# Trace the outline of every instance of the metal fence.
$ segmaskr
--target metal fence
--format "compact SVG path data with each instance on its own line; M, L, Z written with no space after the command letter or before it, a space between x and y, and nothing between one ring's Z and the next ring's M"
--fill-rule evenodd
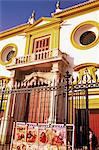
M87 76L85 77L87 78L82 78L80 82L78 80L74 81L73 77L67 72L64 78L60 83L54 83L53 85L49 84L36 83L36 85L31 85L26 83L18 82L17 81L11 89L7 88L1 88L0 95L0 114L1 118L0 131L0 139L1 141L0 150L9 150L10 144L11 144L11 140L13 128L13 123L16 122L25 122L25 123L29 122L33 123L60 124L64 124L66 127L66 137L67 135L66 141L66 145L67 145L66 149L70 150L71 149L73 150L73 144L75 147L75 149L90 149L89 140L89 90L92 89L98 89L99 87L99 82L97 76L96 77L96 81L93 81L93 80L92 76L89 83ZM73 128L69 125L74 125L75 127L75 133Z
M90 143L89 135L90 125L89 119L90 115L90 108L89 106L91 97L93 96L94 98L95 94L91 95L89 94L93 91L98 91L96 97L99 98L99 82L97 74L96 76L93 80L93 78L89 73L82 76L82 77L79 82L78 78L74 81L73 77L67 71L66 78L66 83L67 91L66 89L67 95L67 123L71 123L75 124L75 148L78 149L89 149L87 150L93 149L91 144ZM96 103L99 104L99 102ZM98 136L97 139L99 136L99 134Z

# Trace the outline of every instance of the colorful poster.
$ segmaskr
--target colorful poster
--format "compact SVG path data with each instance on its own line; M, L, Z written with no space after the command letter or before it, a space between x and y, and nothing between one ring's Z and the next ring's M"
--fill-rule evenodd
M38 145L37 141L38 142L37 138L38 140L38 129L37 124L31 123L27 123L27 134L26 141L30 143L37 143Z
M63 150L65 148L66 150L66 126L65 128L63 124L54 124L56 125L52 125L53 135L52 140L52 144L51 148L54 149L58 149Z
M38 150L38 128L37 124L33 123L27 123L27 129L26 142L27 140L28 149L29 149L32 150L30 149L34 150Z
M48 150L48 147L50 147L49 141L47 140L49 140L46 132L47 130L48 127L49 129L49 125L47 124L39 124L38 127L38 134L39 132L38 136L38 140L39 144L38 142L39 146L39 149L42 150Z
M16 128L15 139L17 142L26 142L26 136L27 128L26 124L21 122L17 122L16 124Z

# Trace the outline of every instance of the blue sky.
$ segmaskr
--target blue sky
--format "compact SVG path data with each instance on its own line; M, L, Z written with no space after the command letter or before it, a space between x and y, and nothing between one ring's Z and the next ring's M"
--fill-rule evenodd
M32 10L35 10L36 14L36 19L39 19L41 17L50 17L51 15L51 13L55 11L55 7L56 3L58 0L0 0L0 32L15 26L20 25L26 23L29 17L31 16ZM85 1L89 1L87 0L60 0L60 7L63 9L67 8L74 5L85 2Z

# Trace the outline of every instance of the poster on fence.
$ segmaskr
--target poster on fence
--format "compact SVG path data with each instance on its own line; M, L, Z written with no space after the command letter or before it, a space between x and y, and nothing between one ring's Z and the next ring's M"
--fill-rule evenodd
M27 123L27 137L26 135L27 149L30 150L38 150L38 127L36 123Z
M16 131L15 136L15 140L18 142L26 142L26 137L27 127L25 123L21 122L17 122L16 125L16 129L15 133Z
M66 150L66 129L63 124L56 124L52 125L52 132L53 130L52 135L53 135L52 138L52 142L51 149L54 150L59 150L57 149L62 150Z
M15 129L15 134L14 132L15 136L13 136L12 147L12 149L10 150L27 150L26 136L27 132L27 127L25 123L21 122L17 122L14 131Z
M38 125L35 123L27 123L17 122L15 128L15 137L14 137L12 142L12 146L11 150L66 150L66 127L62 124L55 124L51 125L47 124L38 124Z
M48 124L38 124L38 131L39 135L38 133L38 139L39 149L42 150L49 150L47 149L51 150L50 149L51 142L49 136L48 138L48 134L47 131L51 129L50 128Z

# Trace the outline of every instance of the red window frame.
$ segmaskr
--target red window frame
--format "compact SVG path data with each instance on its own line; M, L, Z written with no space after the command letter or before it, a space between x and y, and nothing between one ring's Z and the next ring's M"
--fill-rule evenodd
M35 39L34 38L33 48L32 52L37 52L49 50L50 42L50 36L46 36L44 37L39 38Z

